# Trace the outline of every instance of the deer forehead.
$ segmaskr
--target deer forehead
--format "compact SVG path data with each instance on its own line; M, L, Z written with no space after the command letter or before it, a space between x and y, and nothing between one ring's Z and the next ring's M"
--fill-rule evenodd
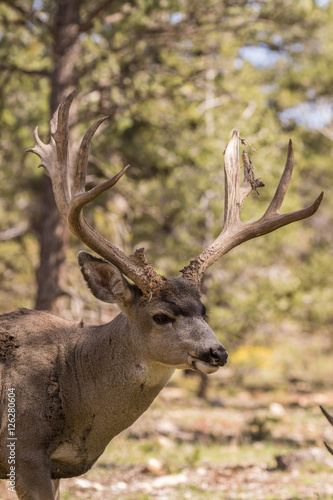
M158 312L162 312L169 313L175 316L194 317L205 316L206 312L206 309L200 299L200 295L196 286L189 282L181 278L166 278L163 288L148 301L148 308L151 313Z
M199 301L188 298L187 300L185 299L177 303L172 300L159 300L156 304L152 304L152 306L150 310L154 313L160 313L170 314L175 317L179 316L188 317L200 317L206 315L206 309L204 305Z

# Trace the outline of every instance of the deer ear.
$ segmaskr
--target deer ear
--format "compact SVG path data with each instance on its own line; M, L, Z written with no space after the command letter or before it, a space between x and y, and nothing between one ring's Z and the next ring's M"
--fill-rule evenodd
M102 301L110 303L116 303L120 306L124 306L129 305L133 298L133 285L130 284L119 270L112 264L102 259L94 257L87 252L81 251L78 255L78 261L84 278L87 283L89 288L95 297Z

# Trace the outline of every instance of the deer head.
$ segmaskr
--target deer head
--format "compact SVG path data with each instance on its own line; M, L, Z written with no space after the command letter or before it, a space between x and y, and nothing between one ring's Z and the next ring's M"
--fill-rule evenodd
M262 186L261 180L254 180L252 166L247 153L243 151L244 177L243 185L239 184L240 161L239 156L239 133L234 131L225 151L225 209L223 229L215 241L181 271L180 277L167 278L158 274L148 262L142 247L129 256L95 231L86 221L83 215L83 207L105 191L113 187L121 178L126 171L128 166L110 179L88 191L85 190L85 184L90 144L93 136L100 125L107 117L97 120L84 135L78 154L73 187L70 187L68 171L68 150L69 132L68 121L70 106L74 97L74 91L60 104L51 121L51 141L46 145L39 139L37 127L34 133L35 146L29 150L40 157L41 163L51 178L55 199L59 210L65 222L73 234L104 259L100 260L84 252L80 252L78 257L82 272L91 290L96 297L107 302L116 302L127 315L131 316L129 304L144 302L158 328L172 324L176 315L191 316L190 310L202 319L204 308L200 301L200 284L205 270L234 247L248 240L268 233L288 224L308 217L315 213L321 202L323 194L309 207L292 213L280 214L279 210L285 196L291 177L294 161L293 148L290 140L285 169L275 195L266 212L258 221L243 223L240 218L242 203L252 190ZM187 361L188 365L210 374L226 362L226 354L222 346L208 343L199 353L189 349ZM191 333L209 328L201 323L200 328L194 329ZM140 308L137 308L135 315L137 323ZM206 332L206 336L212 339L212 334ZM130 285L127 278L135 283Z

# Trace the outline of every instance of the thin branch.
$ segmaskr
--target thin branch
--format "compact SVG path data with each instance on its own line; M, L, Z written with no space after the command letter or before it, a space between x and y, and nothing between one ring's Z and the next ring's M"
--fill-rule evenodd
M10 228L4 231L0 232L0 241L6 241L14 239L19 237L26 233L26 232L28 228L28 224L23 224L18 226Z
M92 22L94 18L98 16L101 12L113 3L116 1L114 0L104 0L104 2L103 2L94 9L88 14L86 19L82 20L80 24L80 31L81 33L86 32L90 30L92 26Z
M46 70L30 70L23 68L21 68L15 65L11 64L0 64L0 70L23 73L24 74L31 75L42 76L50 78L51 77L51 73Z
M54 33L54 29L52 25L48 23L37 15L37 13L34 13L30 11L26 10L21 6L16 4L13 0L0 0L0 3L6 4L20 14L27 20L33 23L37 22L39 24L48 30L49 32Z

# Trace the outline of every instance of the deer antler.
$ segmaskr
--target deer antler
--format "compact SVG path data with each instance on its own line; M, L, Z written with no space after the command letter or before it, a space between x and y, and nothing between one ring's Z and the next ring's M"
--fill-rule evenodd
M150 295L164 286L165 278L156 273L145 257L143 248L138 249L131 256L125 253L95 231L85 220L82 211L85 205L116 184L127 170L128 166L124 168L115 176L86 192L85 185L90 144L93 137L100 124L109 117L104 117L94 122L83 137L78 154L74 184L70 188L68 167L69 128L68 124L69 110L75 94L74 90L58 107L51 120L51 139L49 144L44 144L38 136L38 127L34 132L35 146L27 150L39 156L41 160L40 166L44 166L51 179L56 203L63 219L71 231L91 249L117 267L140 288L145 295ZM239 187L239 171L240 167L238 142L240 138L238 131L234 131L225 151L225 209L223 229L218 238L195 259L181 271L184 278L192 282L199 288L202 277L206 269L234 247L250 239L266 234L290 223L307 218L315 213L323 199L323 192L309 208L281 215L279 211L290 183L294 162L292 142L289 142L287 162L275 195L266 212L258 221L243 224L240 219L242 203L252 189L256 190L264 185L259 179L254 179L251 162L246 152L243 152L244 182Z
M279 212L290 182L294 164L294 155L291 139L289 143L287 161L279 184L275 194L265 214L256 222L243 223L240 219L242 203L251 191L263 185L260 180L253 180L252 166L246 152L243 153L244 173L244 182L240 188L239 183L239 172L240 168L239 151L239 132L234 129L232 137L227 146L225 152L225 204L224 223L222 231L215 241L181 271L184 278L195 283L199 288L204 271L233 248L246 241L266 234L293 222L307 218L316 212L323 198L322 192L312 205L304 209L281 215Z
M133 255L128 255L97 233L85 220L82 211L84 206L105 191L113 187L120 179L127 170L128 165L112 178L86 192L85 185L90 145L93 136L100 124L109 117L104 117L96 121L85 134L82 140L78 154L74 184L72 189L70 188L68 168L69 128L68 124L69 110L75 94L75 91L66 97L55 112L50 123L51 129L51 139L49 144L43 144L38 135L38 127L34 130L35 147L26 150L36 154L42 160L40 165L45 168L51 179L56 203L63 220L72 232L76 236L91 249L117 267L140 288L143 293L149 295L161 287L165 279L156 273L145 257L143 248L136 250Z

